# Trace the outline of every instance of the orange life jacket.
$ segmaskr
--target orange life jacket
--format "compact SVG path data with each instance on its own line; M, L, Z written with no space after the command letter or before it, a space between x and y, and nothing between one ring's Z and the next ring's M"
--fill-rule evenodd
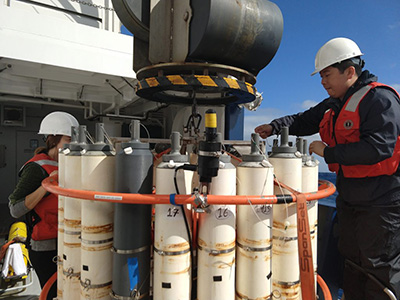
M394 89L381 83L374 82L363 87L352 95L346 102L343 107L338 116L335 124L335 128L333 128L333 119L335 112L331 109L327 110L320 124L320 131L319 131L321 138L328 146L332 147L338 144L346 144L360 141L360 123L359 106L361 102L370 91L376 87L383 86L391 89L394 93L398 94ZM391 175L395 173L399 165L400 159L400 136L398 136L392 157L386 159L373 165L341 165L344 177L354 178L373 177L383 175ZM333 164L328 164L329 169L334 172L338 173L339 169L339 164L335 163ZM333 136L333 132L335 133L335 137Z
M40 219L36 220L33 214L33 220L34 224L32 234L31 236L33 240L45 240L50 239L57 238L58 224L58 196L54 194L49 194L40 200L40 202L34 207L34 211ZM25 165L32 162L37 164L46 171L47 174L51 174L53 171L58 170L58 163L46 154L45 153L41 153L36 155L31 159L22 167L21 172Z

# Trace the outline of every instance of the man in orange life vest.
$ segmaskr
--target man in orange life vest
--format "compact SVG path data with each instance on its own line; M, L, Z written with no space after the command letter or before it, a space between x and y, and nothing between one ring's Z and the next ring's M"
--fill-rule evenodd
M303 136L311 135L319 132L322 141L315 141L310 144L309 151L323 157L330 170L336 172L338 196L336 202L339 225L339 250L345 259L343 282L345 300L384 300L389 299L376 279L400 298L400 108L399 94L393 88L377 82L377 77L362 69L365 62L360 58L363 54L355 42L346 38L336 38L329 41L320 48L315 59L315 70L312 74L320 73L321 83L330 96L307 111L273 120L268 124L258 126L254 130L263 138L279 133L282 127L288 126L290 135Z
M39 134L44 134L46 137L46 147L41 147L35 150L35 156L26 162L22 167L19 173L20 178L14 191L9 197L9 202L10 212L13 217L19 218L25 215L31 231L31 241L30 258L33 266L37 274L42 288L47 281L57 270L57 266L53 259L57 256L58 210L58 199L57 195L48 193L41 185L42 180L58 170L58 149L71 142L71 126L79 126L78 121L70 114L63 112L52 112L43 119L40 126ZM57 296L56 289L56 284L53 285L48 295L48 299L52 299Z

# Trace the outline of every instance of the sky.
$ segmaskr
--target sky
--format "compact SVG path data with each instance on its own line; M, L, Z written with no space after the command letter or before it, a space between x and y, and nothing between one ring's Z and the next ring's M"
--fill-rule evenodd
M257 125L268 123L275 118L304 111L324 99L328 96L320 83L320 75L309 76L314 70L315 54L321 46L329 40L336 37L346 37L355 41L364 54L363 58L366 62L365 69L378 76L378 81L392 86L400 92L400 0L302 0L274 0L282 12L284 23L284 28L281 44L275 56L267 67L262 70L257 77L256 89L263 94L263 101L260 107L255 111L245 111L244 137L247 141ZM321 158L317 157L320 162L320 171L327 171L327 167ZM267 138L267 144L271 145L275 136ZM312 136L309 141L320 138L317 136Z

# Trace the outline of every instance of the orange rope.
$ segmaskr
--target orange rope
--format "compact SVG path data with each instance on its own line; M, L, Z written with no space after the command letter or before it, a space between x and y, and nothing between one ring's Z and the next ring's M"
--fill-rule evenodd
M236 156L232 154L227 151L224 151L224 153L228 154L230 156L234 159L240 162L242 162L242 159L241 159Z
M169 153L171 150L171 148L169 148L159 153L154 155L154 160L157 160L158 159L165 154Z

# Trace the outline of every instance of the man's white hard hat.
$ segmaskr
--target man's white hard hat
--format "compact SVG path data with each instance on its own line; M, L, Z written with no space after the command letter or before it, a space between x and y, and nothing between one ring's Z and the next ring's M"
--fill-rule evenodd
M79 123L75 117L68 113L64 112L57 111L49 114L42 120L38 134L51 135L62 135L71 136L71 126L79 126Z
M351 58L356 57L363 55L360 49L356 43L350 39L342 37L338 37L330 40L321 47L318 51L315 58L315 69L311 76L336 63L338 63Z

